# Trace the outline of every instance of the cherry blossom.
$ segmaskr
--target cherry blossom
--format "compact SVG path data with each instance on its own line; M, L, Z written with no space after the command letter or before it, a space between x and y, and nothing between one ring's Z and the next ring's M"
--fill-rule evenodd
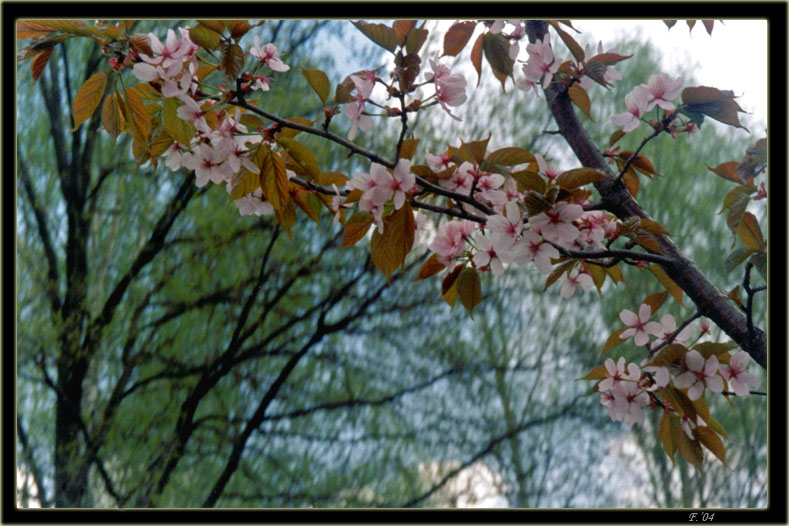
M748 386L755 387L759 385L759 381L758 377L745 371L749 361L749 355L743 351L739 351L730 358L728 366L723 365L719 365L719 373L727 380L729 385L734 391L737 396L744 396L749 394Z
M661 334L662 327L659 323L648 321L651 316L651 307L645 303L640 304L638 315L627 309L622 310L619 316L621 321L630 328L628 328L620 334L620 339L627 339L633 336L635 345L641 346L647 344L649 340L649 334L656 335Z
M260 216L271 215L274 213L274 209L271 203L262 199L262 192L260 188L258 188L253 192L245 196L239 198L234 201L239 211L240 216L253 215Z
M509 252L515 241L511 237L505 236L495 236L491 238L482 237L476 238L476 243L479 249L473 257L472 260L475 265L480 268L489 266L494 276L499 276L503 274L504 268L502 263L512 261Z
M647 84L642 86L648 92L648 103L646 108L647 112L657 105L665 110L671 111L675 109L675 105L669 101L676 99L679 95L684 80L680 77L672 82L666 73L659 74L650 76Z
M667 386L670 379L670 374L667 367L649 365L643 366L642 364L642 370L647 373L651 373L652 380L646 379L646 385L642 385L646 390L651 391Z
M199 145L195 150L195 154L190 158L188 168L195 171L196 183L197 187L203 187L210 181L217 184L227 181L232 175L232 170L225 157L220 151L207 144L204 143Z
M560 63L554 60L554 56L550 42L550 34L546 34L542 41L537 41L526 46L526 48L529 58L527 62L523 67L523 71L527 78L534 82L542 81L543 90L549 88L553 75L560 68Z
M389 199L393 199L396 211L403 206L406 197L405 193L409 191L415 184L415 178L414 174L410 172L410 160L401 158L398 162L392 174L383 166L373 162L370 174L375 183L375 188L372 189L373 195L373 200L378 204L386 203Z
M723 388L723 379L718 375L719 363L717 358L714 354L705 360L699 352L695 350L690 350L685 357L685 362L689 370L673 378L674 385L679 388L688 388L688 396L692 401L700 398L703 394L705 387L716 393L722 392Z
M571 223L580 218L584 211L582 206L576 204L560 203L550 209L535 215L529 218L529 222L532 227L539 228L544 239L562 246L567 246L572 244L578 236L579 230Z
M516 202L512 201L508 201L505 206L505 214L498 214L489 217L486 224L491 231L499 234L509 236L514 240L519 238L523 229L523 223L520 210Z
M449 267L452 260L461 255L466 250L466 241L476 228L476 224L471 221L465 220L459 221L449 221L440 228L433 242L429 248L438 255L443 264Z
M427 163L432 169L440 171L454 166L454 162L452 160L452 156L446 153L443 153L438 155L434 155L427 151L424 156Z
M613 391L614 395L614 413L618 420L623 420L624 424L629 428L636 422L642 422L645 417L642 407L649 405L650 399L648 394L642 390L636 383L630 382L624 382L619 384L617 389Z
M351 121L352 125L347 138L352 141L355 138L358 128L365 132L369 132L373 126L373 122L370 116L363 115L363 105L356 103L346 105L345 116Z
M538 232L531 231L524 231L521 238L514 248L514 261L520 264L533 261L541 273L546 274L550 274L552 270L551 258L559 258L560 255L557 249L549 243L548 244Z
M261 47L260 45L259 36L254 36L254 44L250 51L251 55L259 60L264 64L274 71L283 72L288 71L290 68L279 59L279 53L275 45L272 42Z
M498 190L504 183L504 177L497 173L492 173L490 174L482 174L477 180L476 187L478 191L475 195L476 199L490 202L496 205L502 205L506 203L507 199L506 193Z
M453 175L448 179L443 179L439 180L439 185L451 191L466 195L470 194L474 179L472 174L473 166L471 163L466 161L461 164Z
M566 299L572 297L574 294L577 286L581 286L583 290L588 292L594 285L592 278L589 274L583 272L579 272L578 269L573 269L565 279L565 281L560 290L560 296Z
M658 334L659 338L653 342L652 348L654 348L668 340L668 339L677 329L677 325L674 316L668 313L662 316L660 320L660 324L662 328L661 334ZM687 341L691 335L692 327L687 325L680 333L675 336L673 341L677 343L683 343Z
M627 381L637 381L640 375L638 367L633 363L629 364L627 373L625 372L626 368L626 362L624 357L620 357L616 364L609 358L604 363L606 371L606 377L599 383L598 387L600 391L611 391L624 380Z
M649 93L643 86L638 86L625 96L625 104L628 111L624 113L612 116L611 121L618 126L623 126L623 131L628 133L638 128L642 117L647 110Z
M558 170L554 168L549 166L546 162L544 158L541 154L533 154L537 162L540 174L547 178L552 182L556 180L560 174Z

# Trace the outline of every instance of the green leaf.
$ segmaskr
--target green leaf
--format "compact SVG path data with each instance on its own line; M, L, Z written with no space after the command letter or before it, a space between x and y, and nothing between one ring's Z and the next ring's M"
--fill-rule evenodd
M551 20L549 22L568 48L578 63L583 62L585 58L585 54L583 48L577 43L573 37L560 28L559 24L555 21Z
M605 365L600 365L595 367L591 370L583 377L576 379L576 381L585 380L600 380L606 378L608 374Z
M194 43L203 48L209 50L214 50L218 48L221 40L219 34L203 25L199 24L189 29L190 38Z
M407 202L400 209L393 212L384 219L384 233L380 235L377 229L373 232L371 240L371 256L374 264L390 281L392 273L404 263L406 256L410 251L413 245L416 226L411 207Z
M260 186L266 198L272 205L275 211L280 211L289 199L287 174L285 164L280 155L271 151L267 146L259 148L263 151L262 165L260 176Z
M518 190L522 192L527 190L531 190L540 194L544 194L546 187L546 181L536 172L528 170L522 170L513 172L509 175L518 183Z
M682 289L672 280L661 266L653 262L649 267L650 271L679 304L682 305L683 293Z
M751 262L766 281L767 277L767 251L755 255L751 258Z
M417 21L415 20L397 20L393 22L393 29L396 39L398 45L402 46L406 44L408 36L411 30L415 28Z
M345 248L353 245L365 236L371 225L373 224L374 218L372 214L365 212L356 212L346 221L342 241L338 248Z
M668 296L668 291L664 291L662 292L656 293L648 296L641 304L645 303L651 307L651 313L653 317L655 314L665 302Z
M756 252L760 252L764 250L765 244L758 221L754 215L745 211L738 226L738 234L745 247Z
M724 263L724 271L727 275L740 265L750 256L755 252L744 247L739 247L731 252L726 259Z
M218 20L197 20L198 24L207 28L215 32L219 35L222 35L224 32L226 27L224 21Z
M659 353L651 360L650 365L657 366L667 366L673 362L679 361L687 354L688 350L683 344L673 343L661 349Z
M486 159L488 162L505 166L511 166L534 162L536 157L523 148L515 147L505 147L492 152Z
M675 430L671 423L671 414L664 412L659 425L658 435L666 453L671 460L673 466L676 449L674 438Z
M408 33L406 41L406 52L409 54L414 53L418 53L426 40L428 35L428 30L421 28L413 28Z
M590 112L591 110L591 103L588 95L584 89L578 84L576 83L571 85L568 91L571 100L590 120L594 122Z
M514 62L509 56L509 50L510 46L509 41L504 35L487 33L483 35L482 48L485 57L494 72L503 77L508 77L512 75Z
M74 122L74 127L72 131L77 130L93 113L100 103L105 91L107 80L107 76L103 73L96 73L86 80L74 98L72 106Z
M457 281L457 291L462 304L473 318L473 310L476 305L479 304L482 298L480 278L476 269L466 267L460 274Z
M309 70L302 68L302 73L312 88L317 94L324 105L326 104L330 93L330 82L326 73L320 70Z
M684 105L686 111L701 113L730 126L748 129L740 124L737 113L745 111L734 101L735 97L732 91L727 90L723 91L716 88L702 86L697 87L689 87L684 89L681 95Z
M304 145L293 139L281 137L277 142L284 147L296 163L304 169L314 181L319 177L320 171L317 161L314 156L311 150Z
M592 168L579 168L566 171L559 175L557 179L557 184L562 188L568 190L572 190L590 183L596 182L605 179L606 175Z
M725 458L725 448L723 443L715 432L707 426L697 426L693 431L694 434L702 444L716 456L722 463L728 467Z
M102 123L105 129L115 140L125 127L125 119L122 102L120 96L117 92L113 92L106 97L102 109Z
M188 146L196 133L194 126L189 122L182 119L177 115L177 110L180 104L177 99L171 97L164 99L164 127L168 134L176 140L179 144Z
M383 48L393 53L397 45L397 40L394 30L384 24L376 24L360 22L353 22L354 25L366 36L372 41Z
M604 355L610 350L624 342L625 340L621 339L620 336L629 327L624 327L619 329L610 335L606 342L602 351L601 350L600 358Z

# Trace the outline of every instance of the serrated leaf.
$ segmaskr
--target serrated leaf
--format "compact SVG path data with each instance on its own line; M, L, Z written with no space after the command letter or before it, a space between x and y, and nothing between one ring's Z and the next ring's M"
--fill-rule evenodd
M649 267L650 271L671 295L677 303L682 304L683 294L682 289L672 280L661 266L653 262Z
M396 20L393 24L393 29L397 43L398 45L402 46L406 44L407 39L409 32L416 26L417 20Z
M575 59L579 63L583 62L585 58L585 54L583 48L577 43L573 37L563 30L560 27L556 21L549 21L562 40L568 48Z
M218 20L197 20L198 24L208 29L213 31L219 35L223 34L226 28L224 21Z
M467 44L471 37L476 27L476 22L471 21L455 22L449 29L444 36L443 47L443 56L457 56Z
M758 221L754 215L746 211L743 215L738 226L738 234L745 247L756 252L760 252L764 250L765 244Z
M412 160L417 148L419 143L419 139L414 138L404 140L401 149L400 154L400 158Z
M177 114L177 110L180 105L177 99L171 97L164 99L163 103L164 109L164 127L168 134L176 140L180 145L189 145L196 132L195 128L191 123L180 118Z
M459 156L464 161L473 161L480 164L484 159L487 148L487 145L490 139L490 134L487 139L477 141L473 141L466 143L464 141L459 149Z
M317 161L309 148L293 139L281 137L277 142L286 149L290 155L309 175L314 181L319 177L320 171Z
M748 249L744 247L739 247L728 255L724 263L724 270L725 274L729 274L733 270L741 264L750 256L755 253L753 251Z
M250 171L243 166L239 174L234 177L235 185L231 193L230 200L231 202L253 192L260 187L260 179L259 174Z
M117 92L113 92L105 98L102 110L102 121L105 131L112 136L114 141L125 128L125 118L123 110L123 105L120 96Z
M427 39L428 34L428 30L421 28L414 28L408 32L405 46L407 54L414 53L418 53Z
M546 181L536 172L528 170L519 170L521 171L512 172L510 175L516 182L518 186L518 190L522 192L529 190L542 194L545 192L546 186Z
M607 274L605 268L599 265L589 264L587 267L592 278L593 282L599 293L601 293L602 286L604 285Z
M695 440L690 440L684 432L684 431L676 434L677 442L677 448L684 459L695 467L701 472L702 471L703 453L699 442Z
M673 235L661 225L657 222L651 219L645 218L640 218L640 229L652 234L665 235L669 236Z
M220 62L222 71L228 78L235 80L242 71L244 63L244 54L242 49L236 44L224 44L222 47L222 53Z
M591 108L590 100L586 91L578 84L576 83L571 85L568 91L571 100L590 120L594 122L590 112Z
M597 61L590 60L584 65L583 74L591 79L598 84L599 84L608 89L611 85L604 77L607 67L604 63Z
M397 46L397 40L393 29L383 24L376 24L360 22L352 22L362 33L375 43L388 51L393 52Z
M671 424L671 414L664 412L659 425L658 434L665 452L671 460L673 466L676 449L674 438L675 433L674 428Z
M481 282L477 270L466 266L460 274L457 281L457 292L462 304L473 318L473 308L480 303L482 299L481 286Z
M505 147L492 152L486 159L488 162L505 166L511 166L534 162L535 158L533 154L522 148L516 147Z
M652 235L644 233L638 233L635 237L635 241L641 246L655 253L662 254L662 252L657 242Z
M577 263L574 259L563 263L557 267L552 270L552 271L546 279L543 291L547 290L553 283L557 281L560 276L565 273L570 271L570 269Z
M473 45L470 58L473 65L478 74L478 79L477 86L479 86L481 78L481 71L483 51L483 40L484 34L480 34Z
M634 198L637 197L638 192L640 187L640 181L638 176L633 170L629 170L623 174L623 181L627 190Z
M292 199L288 199L282 206L280 210L275 210L275 219L279 225L281 225L288 235L290 239L292 239L291 230L296 221L296 206Z
M739 164L737 161L731 161L729 162L723 163L714 168L711 167L705 164L708 169L717 175L725 179L742 185L744 182L737 173L736 169Z
M319 97L323 104L325 105L328 99L330 92L330 82L326 73L320 70L309 70L302 68L302 74Z
M260 186L266 198L272 205L275 211L280 211L289 199L288 184L286 169L284 161L279 154L273 152L266 146L259 148L258 152L262 152L262 162L260 176Z
M198 24L190 29L190 38L194 43L203 48L209 50L214 50L218 48L221 42L220 34L202 25Z
M674 362L680 361L687 354L688 350L683 344L673 343L661 349L659 353L650 361L650 365L659 367L663 366L664 367L669 365Z
M627 134L622 130L618 130L614 132L610 136L608 144L609 149L611 147L623 137Z
M76 95L72 105L74 124L73 131L77 130L93 113L100 103L105 92L107 77L104 73L96 73L86 80Z
M126 100L126 114L127 120L131 125L132 133L135 140L143 144L146 144L152 130L152 124L150 116L146 110L145 106L135 90L131 89L125 90Z
M53 48L49 48L36 55L31 62L30 66L33 79L35 83L42 73L50 58L53 50Z
M766 251L754 255L751 259L751 262L766 281L767 277L767 253Z
M445 268L444 264L440 262L436 254L432 254L421 266L417 277L411 281L413 282L425 279L434 275L440 272Z
M707 426L697 426L693 431L698 440L702 444L716 456L722 463L728 467L725 458L725 448L723 443L715 432Z
M712 356L720 356L738 347L737 343L729 341L730 342L723 342L719 343L713 342L702 342L693 346L692 349L698 351L706 360Z
M370 226L374 223L374 218L372 214L365 212L357 212L346 220L342 241L338 248L345 248L353 245L365 236Z
M704 86L698 87L689 87L684 89L681 95L684 105L685 111L702 113L720 122L736 127L747 129L740 124L737 113L745 111L734 101L735 97L732 91L728 90L723 91L716 88Z
M661 292L649 295L641 304L645 303L651 307L652 317L659 309L665 302L668 296L668 291Z
M600 365L595 367L591 370L583 377L575 379L576 381L585 380L600 380L606 378L608 375L605 365Z
M619 345L625 341L619 337L629 327L624 327L615 331L610 335L605 344L603 349L600 354L600 357L604 356L608 351Z
M390 280L391 274L404 263L406 256L410 251L414 243L415 222L411 207L406 201L400 209L393 212L388 216L384 218L384 233L380 234L377 229L373 233L371 241L371 255L374 265Z
M490 65L497 79L501 82L503 88L507 77L512 76L514 62L509 55L509 40L501 34L494 35L490 33L484 33L482 41L482 50L487 61Z
M605 179L606 175L592 168L579 168L566 171L559 175L556 181L560 188L568 190L573 190L579 187Z
M233 20L231 21L225 21L226 26L230 32L231 36L238 42L252 27L247 20Z
M298 185L291 185L295 187L292 196L293 201L304 211L307 216L320 226L320 215L322 207L320 199L317 198L314 193Z
M606 271L613 281L616 283L625 282L621 271L618 265L614 265L614 266L606 268Z

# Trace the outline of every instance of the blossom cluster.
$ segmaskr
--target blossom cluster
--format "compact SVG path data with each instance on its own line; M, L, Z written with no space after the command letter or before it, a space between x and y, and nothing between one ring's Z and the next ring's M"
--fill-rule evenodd
M618 126L622 126L624 132L629 133L638 128L644 115L656 106L666 111L673 111L676 107L671 101L679 97L683 81L682 77L672 80L666 73L650 76L647 83L637 86L625 96L625 105L628 111L623 113L612 116L611 121Z
M605 361L605 377L597 386L601 395L600 402L607 407L612 421L623 421L627 427L644 419L643 408L648 405L670 411L672 407L665 402L659 402L655 392L672 384L679 389L687 389L687 396L692 402L700 399L706 389L719 394L724 390L724 379L737 396L749 395L749 388L759 385L758 377L746 371L750 357L745 351L739 351L730 356L726 364L720 362L718 356L712 354L705 358L697 349L689 349L682 359L684 372L664 365L653 365L648 357L639 366L634 363L627 364L621 356L616 364L611 358ZM683 344L690 338L692 326L688 326L679 331L672 315L665 313L660 322L650 321L651 307L645 303L640 306L638 315L626 309L620 313L620 319L628 328L619 335L621 339L634 338L635 345L646 346L655 351L670 338L672 342ZM682 427L691 439L691 429L702 421L696 423L683 416ZM709 325L703 322L700 327L702 335L709 332ZM658 336L650 346L649 335Z
M218 111L216 125L210 125L205 115L216 106L216 100L208 99L201 102L195 98L198 86L195 74L197 67L196 53L198 46L191 41L188 28L179 28L181 40L172 29L163 45L152 32L148 35L153 55L139 54L141 61L133 66L133 73L140 81L147 82L161 81L162 95L177 98L181 103L176 112L177 116L194 127L195 135L189 145L174 141L163 154L166 166L174 171L182 167L194 172L197 186L202 187L209 183L225 184L230 194L238 183L237 176L243 168L257 175L260 170L250 158L253 145L266 142L261 135L252 133L241 123L240 112L237 107L233 115L226 111ZM253 192L234 201L241 215L265 215L274 213L272 205L263 198L262 192L259 187ZM274 71L285 72L290 68L280 60L276 47L272 43L261 46L257 36L249 54ZM262 76L255 76L251 89L267 90L272 79ZM289 171L288 177L296 175Z

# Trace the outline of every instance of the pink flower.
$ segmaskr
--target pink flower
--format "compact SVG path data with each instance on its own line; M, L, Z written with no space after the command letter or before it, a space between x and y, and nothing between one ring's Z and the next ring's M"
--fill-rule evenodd
M641 86L638 86L625 96L625 102L628 112L615 115L610 119L616 126L623 126L623 131L627 133L631 132L640 126L640 119L647 110L649 92Z
M350 120L351 120L352 126L349 132L348 137L349 141L354 139L358 128L365 132L369 132L373 126L373 122L370 116L363 115L363 103L351 103L346 106L345 116Z
M625 373L626 362L624 357L620 357L615 365L612 359L608 359L604 362L607 376L602 380L598 386L599 391L610 391L617 387L623 381L637 381L640 375L639 367L632 363L628 365L628 373Z
M476 224L471 221L463 220L461 221L450 221L444 224L440 229L433 242L430 246L430 249L442 258L448 261L460 256L465 250L466 246L466 240L476 228ZM444 264L449 266L448 262Z
M447 168L454 165L452 158L449 154L445 153L437 155L434 155L429 152L425 152L425 159L428 165L434 170L442 171Z
M258 187L255 191L234 201L239 211L240 215L244 216L253 214L257 216L270 215L274 213L274 209L271 203L262 199L262 191Z
M749 394L749 390L747 386L756 387L759 383L758 377L745 371L749 361L749 355L743 351L739 351L730 358L728 366L719 365L719 373L728 381L729 385L738 396L744 396Z
M576 287L580 285L583 289L583 290L588 292L594 285L592 278L589 274L577 271L579 269L573 269L567 277L561 288L560 293L561 296L566 299L571 297L574 295Z
M373 198L376 203L382 204L393 198L396 211L401 208L405 202L406 194L415 184L415 178L414 174L410 172L410 161L407 159L400 159L391 175L385 167L377 163L373 163L371 169L371 178L375 181L376 187L370 191L375 193Z
M675 109L675 105L669 101L676 99L679 96L683 81L681 77L673 81L669 79L668 75L664 73L650 76L647 84L642 86L647 90L648 96L648 103L645 111L651 110L656 105L666 110L670 111Z
M634 336L634 343L639 346L647 344L649 340L649 334L660 335L662 328L660 324L656 322L650 322L648 321L651 316L651 307L643 302L640 306L638 315L627 309L621 311L619 316L621 321L630 328L620 334L620 339L627 339Z
M652 347L655 347L666 341L677 328L676 322L673 315L667 313L661 317L660 324L662 328L661 333L656 336L660 337L654 342ZM689 338L692 329L691 326L687 326L672 340L677 343L684 343Z
M230 180L232 175L232 171L224 156L219 151L208 145L203 143L195 149L195 153L190 160L190 164L189 168L195 171L196 183L197 187L203 187L210 181L217 184Z
M558 258L560 254L557 249L545 241L541 235L533 231L524 231L520 241L518 241L516 248L517 251L514 258L517 263L522 264L533 260L539 271L544 274L550 274L552 270L551 258Z
M514 240L519 238L523 228L523 222L520 210L516 202L510 201L505 204L505 215L498 214L489 217L487 221L487 227L493 232L508 236Z
M489 266L494 276L500 276L504 270L502 263L509 262L509 251L515 242L512 238L505 236L497 236L493 238L482 237L476 238L476 243L479 249L474 256L472 260L475 265L480 268Z
M439 180L439 185L453 192L467 195L470 193L474 180L472 173L473 169L473 165L468 161L462 163L455 173L448 179L443 179Z
M561 173L553 167L549 167L541 154L535 154L534 156L537 162L540 173L551 181L556 180Z
M290 68L279 59L279 53L275 45L271 43L267 44L262 47L260 45L259 39L256 35L254 39L254 44L250 52L251 55L261 61L271 69L275 71L282 72L288 71Z
M523 72L530 81L537 82L542 79L543 90L549 88L553 75L560 68L560 63L554 61L554 56L550 42L550 34L546 34L542 41L539 40L532 44L528 44L526 48L529 58L523 68Z
M485 174L479 177L476 187L478 192L473 196L478 200L488 201L496 205L503 205L506 201L506 193L496 190L504 184L504 177L497 173L492 173L490 174Z
M614 404L614 413L618 419L623 420L625 425L629 428L636 422L642 422L645 417L642 408L649 404L649 395L641 389L636 383L630 382L619 383L618 388L613 391L615 397Z
M716 393L720 393L723 389L723 379L718 375L719 363L715 355L710 356L706 361L699 352L695 350L691 350L685 355L685 360L688 370L674 378L674 385L679 388L689 388L688 392L688 396L692 401L700 398L703 394L705 387Z
M567 246L572 244L578 236L579 230L571 223L580 218L584 211L582 206L575 204L561 203L549 209L529 218L529 222L532 226L540 229L541 233L545 240L561 245Z

